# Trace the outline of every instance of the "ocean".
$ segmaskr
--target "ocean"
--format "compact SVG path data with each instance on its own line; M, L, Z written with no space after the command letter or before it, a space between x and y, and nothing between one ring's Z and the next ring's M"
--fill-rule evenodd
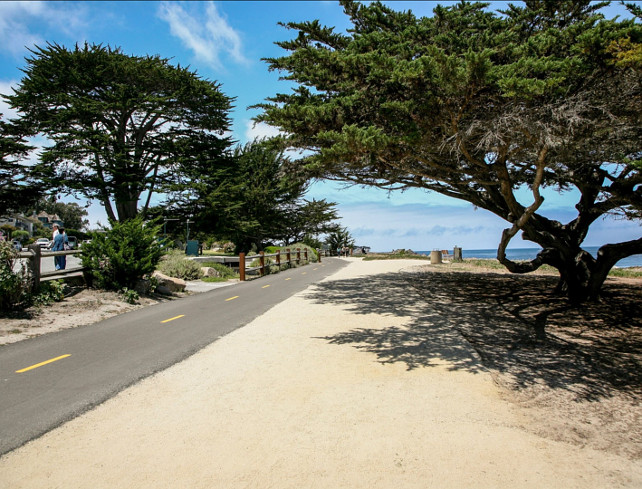
M510 260L529 260L534 259L541 248L519 248L515 249L508 249L505 253ZM476 258L495 259L497 255L497 249L470 249L463 248L462 253L464 258ZM642 267L642 254L638 254L630 256L619 261L615 266L619 268L636 267ZM589 246L583 248L596 257L599 247L593 247ZM429 255L431 251L416 251L417 253ZM448 251L452 253L453 250Z

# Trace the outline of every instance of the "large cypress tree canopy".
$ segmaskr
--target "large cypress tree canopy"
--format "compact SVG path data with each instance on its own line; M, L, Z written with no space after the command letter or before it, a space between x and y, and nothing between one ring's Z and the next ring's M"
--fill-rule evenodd
M379 3L341 2L353 26L344 34L315 20L284 25L298 34L294 39L277 43L289 54L266 61L295 86L291 93L278 94L259 105L264 112L257 118L284 131L283 145L310 151L300 163L315 176L391 188L417 187L468 201L511 222L501 239L497 257L514 272L527 272L547 262L561 270L560 287L576 299L596 296L609 269L622 257L642 252L642 239L603 246L597 259L580 249L592 222L610 213L634 220L642 217L642 178L639 165L642 147L640 63L630 62L642 39L642 29L636 20L606 20L598 11L605 3L535 0L496 13L482 3L461 3L451 7L435 6L433 17L417 17L410 12L398 12ZM538 212L543 201L541 188L578 189L577 218L563 224ZM523 237L545 248L535 261L526 265L509 262L503 252L511 238L521 230ZM515 190L525 187L532 189L532 200L520 202Z
M22 125L34 134L41 133L54 143L41 153L41 167L51 174L48 184L64 192L76 193L103 201L109 218L124 220L136 216L139 210L139 200L145 191L150 195L180 181L183 167L194 163L195 159L216 160L231 143L224 133L229 127L228 115L232 100L221 92L218 84L201 78L189 69L171 65L168 60L157 56L132 56L124 54L120 49L97 45L77 46L71 50L56 44L49 44L44 48L36 47L23 70L25 75L13 94L5 97L13 108L19 111ZM142 206L144 211L149 203L149 199Z

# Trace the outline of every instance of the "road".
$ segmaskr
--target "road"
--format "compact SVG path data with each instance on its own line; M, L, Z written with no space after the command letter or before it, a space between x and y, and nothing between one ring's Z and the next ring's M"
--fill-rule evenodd
M254 280L169 302L162 303L108 319L96 324L63 331L0 347L0 455L16 448L103 402L127 387L186 358L221 337L245 325L275 305L343 267L347 262L337 258L326 258L322 264L312 264Z

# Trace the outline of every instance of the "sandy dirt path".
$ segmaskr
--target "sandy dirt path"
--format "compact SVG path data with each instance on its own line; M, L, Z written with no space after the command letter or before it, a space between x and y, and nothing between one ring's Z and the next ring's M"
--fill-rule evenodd
M181 363L130 388L95 409L0 459L0 488L371 488L581 488L642 487L642 467L639 463L605 453L540 438L522 428L527 421L517 407L506 402L470 346L454 332L437 331L420 345L404 346L401 340L398 348L423 348L428 361L410 370L405 362L382 363L370 348L368 331L388 330L387 339L402 338L404 330L418 326L431 327L425 304L411 289L400 285L380 286L381 307L370 313L359 306L359 296L375 276L380 278L417 263L410 261L363 262L352 259L350 265L326 280L344 292L347 299L339 305L327 303L314 286L281 303L245 327L225 337ZM363 337L363 348L341 340L347 335Z

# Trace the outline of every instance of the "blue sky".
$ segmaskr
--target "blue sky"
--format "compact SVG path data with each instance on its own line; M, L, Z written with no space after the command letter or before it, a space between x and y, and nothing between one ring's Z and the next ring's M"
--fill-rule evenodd
M241 143L275 133L274 128L253 125L252 118L257 112L246 108L278 92L286 92L289 84L278 80L278 73L270 73L261 58L283 55L274 42L291 38L294 34L279 26L278 22L320 19L321 23L343 29L348 25L339 3L332 1L226 1L222 2L0 2L0 93L8 93L11 87L19 82L27 48L53 41L71 48L76 43L90 42L120 46L125 53L136 55L158 54L184 66L188 65L202 77L221 83L223 93L236 98L233 113L233 137ZM505 222L486 211L473 209L470 204L417 190L389 193L378 189L354 187L347 188L339 183L319 182L312 185L307 198L324 198L337 203L342 224L348 228L358 244L370 246L379 252L403 247L417 250L446 249L457 245L467 249L496 248ZM609 219L597 222L585 242L588 246L639 238L641 233L640 225L632 222ZM560 195L547 191L542 213L565 222L573 217L574 193ZM397 10L411 9L416 15L430 15L437 2L387 2ZM91 223L106 222L105 213L97 203L91 203L89 210ZM514 248L534 246L516 237L510 245ZM10 117L15 115L0 101L0 112ZM621 7L614 5L608 15L623 13ZM523 202L528 204L528 192L523 192Z

